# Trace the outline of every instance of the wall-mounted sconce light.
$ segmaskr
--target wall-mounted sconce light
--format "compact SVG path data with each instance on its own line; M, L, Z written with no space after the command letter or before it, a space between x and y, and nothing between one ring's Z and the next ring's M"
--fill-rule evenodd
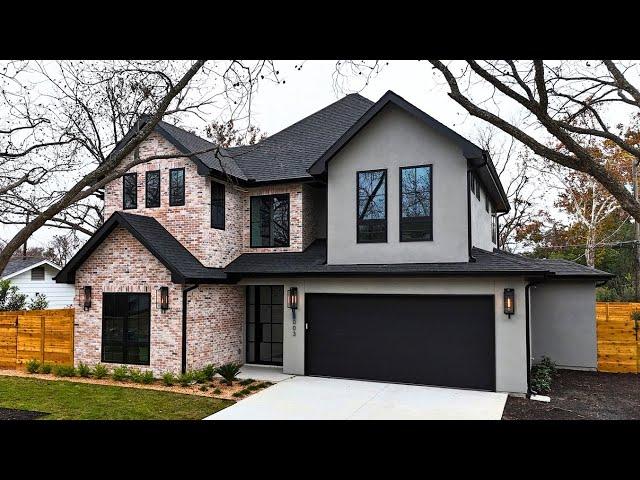
M83 309L84 311L88 311L91 307L91 295L92 287L90 286L84 286L83 289L84 298L83 305Z
M288 298L287 300L288 306L292 311L293 318L295 319L295 311L297 310L298 306L298 291L297 287L291 287L288 291Z
M159 307L163 312L169 309L169 290L167 286L162 286L159 290L160 294L160 298ZM158 302L157 297L158 293L156 290L156 303L158 306Z
M503 300L504 306L504 314L508 315L509 319L515 312L515 292L513 288L505 288L504 291L504 296Z

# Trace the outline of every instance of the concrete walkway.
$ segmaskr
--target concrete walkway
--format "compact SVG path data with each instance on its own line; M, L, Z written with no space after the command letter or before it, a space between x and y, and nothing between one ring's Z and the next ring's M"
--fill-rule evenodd
M253 420L262 419L371 419L377 420L390 419L406 420L431 419L500 420L508 394L489 392L351 380L297 376L280 382L206 418L206 420L241 419Z

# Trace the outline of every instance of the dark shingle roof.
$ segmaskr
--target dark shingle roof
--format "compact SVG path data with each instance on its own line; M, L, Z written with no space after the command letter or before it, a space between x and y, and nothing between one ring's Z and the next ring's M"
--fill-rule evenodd
M311 177L307 171L316 160L329 148L372 106L373 102L358 94L350 94L279 132L263 140L254 146L228 149L231 154L240 154L235 160L247 177L262 182Z
M88 257L109 235L118 226L125 228L149 250L172 274L173 283L212 282L224 282L228 279L222 269L205 267L172 235L154 218L145 216L121 212L115 212L96 232L89 240L67 264L55 278L58 283L73 283L75 279L75 271Z
M489 252L475 247L472 252L477 262L382 264L326 265L326 240L317 240L302 253L249 253L241 255L223 270L230 275L336 275L398 275L437 276L457 275L470 276L505 275L544 276L564 277L578 274L582 277L609 278L611 274L568 262L574 266L565 265L564 260L559 266L552 262L542 262L530 261L523 257L515 258L510 254L500 251Z
M44 258L40 257L16 257L10 259L7 265L4 270L0 273L0 277L8 276L16 272L20 271L45 260Z
M590 267L564 259L541 259L525 257L521 255L508 252L499 251L500 254L507 256L513 261L522 262L536 265L543 268L553 271L557 276L568 277L578 277L589 276L607 278L616 276L607 272Z

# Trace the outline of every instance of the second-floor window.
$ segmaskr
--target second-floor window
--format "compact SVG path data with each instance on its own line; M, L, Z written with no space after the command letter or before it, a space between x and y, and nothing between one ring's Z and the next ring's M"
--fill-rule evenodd
M289 246L289 194L279 194L275 195L253 196L250 199L250 247L285 247Z
M145 206L148 208L160 207L160 169L155 171L147 171L146 174L145 201Z
M128 173L123 176L123 209L133 209L137 208L137 173Z
M432 194L432 166L400 167L400 241L428 241L433 239Z
M224 230L225 228L225 185L218 182L212 181L211 184L211 227Z
M176 169L170 169L169 174L169 206L180 206L185 205L185 172L184 168L178 168Z
M387 237L386 190L386 184L387 170L357 171L357 243L366 243L387 242Z

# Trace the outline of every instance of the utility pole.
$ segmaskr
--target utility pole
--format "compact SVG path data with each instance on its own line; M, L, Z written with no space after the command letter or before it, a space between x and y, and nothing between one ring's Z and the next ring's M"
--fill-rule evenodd
M640 224L636 219L634 222L634 266L634 294L636 302L640 300ZM639 198L638 185L638 160L634 158L632 165L633 191L634 197L637 202Z

